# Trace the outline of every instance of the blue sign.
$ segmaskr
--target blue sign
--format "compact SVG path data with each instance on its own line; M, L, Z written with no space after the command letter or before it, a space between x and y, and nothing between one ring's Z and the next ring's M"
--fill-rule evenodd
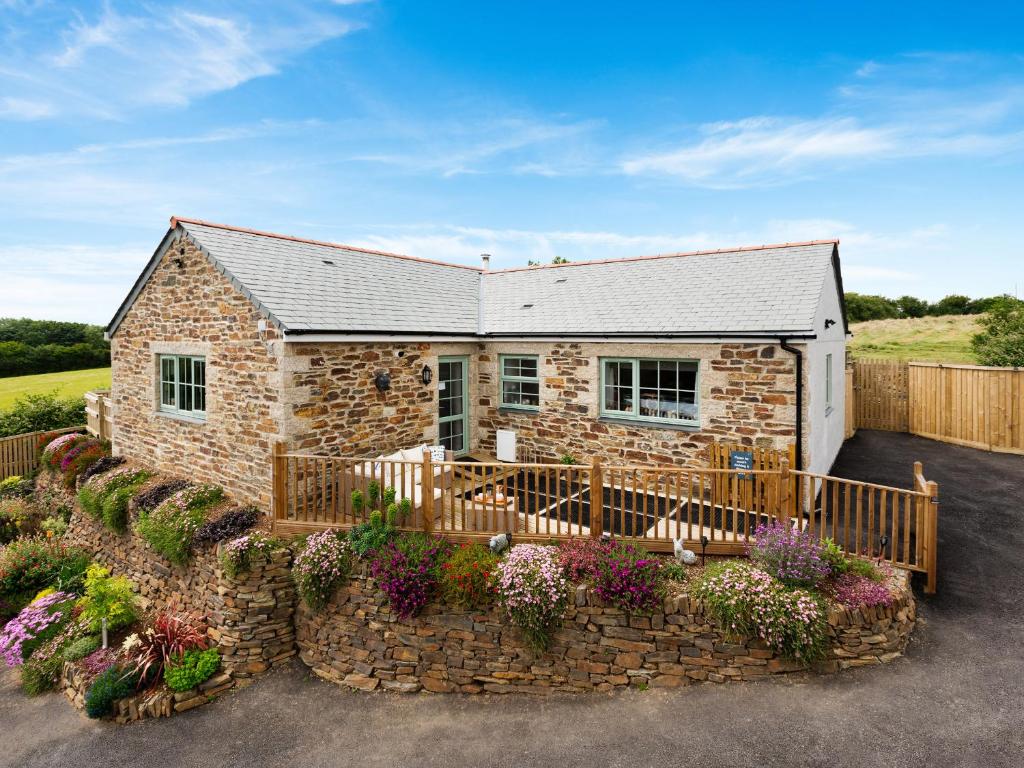
M732 450L729 454L729 469L754 470L754 455L752 451L742 451ZM737 479L745 480L753 478L753 475L739 474Z

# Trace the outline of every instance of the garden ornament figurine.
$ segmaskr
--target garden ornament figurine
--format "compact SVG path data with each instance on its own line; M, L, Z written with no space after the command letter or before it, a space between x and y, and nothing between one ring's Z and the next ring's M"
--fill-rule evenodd
M512 536L511 532L505 532L507 533L498 534L492 537L489 541L489 547L492 553L499 554L510 548L512 544Z
M687 565L694 565L697 561L697 556L695 552L684 548L684 538L674 539L674 554L677 562Z

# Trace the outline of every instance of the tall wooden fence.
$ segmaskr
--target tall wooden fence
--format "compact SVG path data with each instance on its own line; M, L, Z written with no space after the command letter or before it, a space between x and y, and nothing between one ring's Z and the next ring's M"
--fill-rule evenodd
M902 489L789 470L789 462L769 450L762 453L751 468L605 465L597 461L583 465L433 461L428 451L421 461L398 461L289 453L278 443L273 456L273 511L275 532L285 535L352 526L368 521L371 512L395 504L391 513L401 529L442 533L457 541L485 541L496 533L511 533L517 541L559 541L575 536L610 536L636 541L651 551L672 552L675 540L682 539L689 548L714 554L743 554L757 525L775 521L793 524L834 541L847 552L883 558L898 566L927 574L927 591L935 592L935 547L938 516L936 484L925 482L920 465L915 465L915 487Z
M83 426L55 430L39 431L21 434L0 439L0 480L15 476L27 476L32 474L37 466L37 445L40 435L49 433L58 434L85 431Z
M854 395L857 427L910 433L937 440L991 451L1024 454L1024 369L987 367L955 364L858 359L855 364Z
M855 395L856 427L861 428L905 432L909 430L908 387L909 375L907 362L880 359L856 359L853 384Z

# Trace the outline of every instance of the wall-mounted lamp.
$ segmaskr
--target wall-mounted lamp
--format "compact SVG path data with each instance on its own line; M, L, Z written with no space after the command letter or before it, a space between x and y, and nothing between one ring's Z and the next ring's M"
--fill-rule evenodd
M835 320L830 318L826 318L824 322L824 327L826 330L837 323Z
M380 371L375 375L374 382L376 387L381 393L388 391L391 385L391 378L389 373L385 371Z
M432 380L432 371L429 365L424 365L421 372L421 379L424 385L429 385Z

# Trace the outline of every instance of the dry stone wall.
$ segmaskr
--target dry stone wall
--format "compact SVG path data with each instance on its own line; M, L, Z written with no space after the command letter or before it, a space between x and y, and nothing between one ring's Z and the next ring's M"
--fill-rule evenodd
M682 594L666 599L662 609L650 615L630 615L606 605L581 586L550 651L537 657L524 648L518 631L497 608L476 613L432 603L416 619L399 620L391 612L365 570L356 574L320 614L300 603L296 611L297 639L301 659L323 678L364 690L492 693L610 690L632 686L677 687L700 681L721 682L748 680L804 669L800 664L780 658L761 641L728 637L705 614L701 602ZM901 655L916 621L914 598L904 575L896 600L890 608L835 609L829 616L829 657L814 667L819 673L888 662Z

